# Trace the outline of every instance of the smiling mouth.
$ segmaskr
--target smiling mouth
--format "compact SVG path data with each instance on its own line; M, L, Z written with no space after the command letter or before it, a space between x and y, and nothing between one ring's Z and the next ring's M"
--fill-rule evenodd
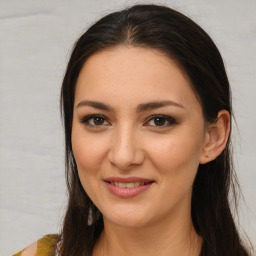
M153 181L149 182L127 182L129 183L117 182L107 181L105 182L109 182L108 183L120 188L132 188L142 186L147 185L151 183L153 183Z
M126 199L134 197L150 189L151 185L156 181L142 178L132 178L134 177L127 178L113 177L105 180L104 181L107 186L106 186L111 193L116 196L120 198L126 198Z
M116 196L120 198L129 198L134 197L150 189L152 184L155 183L155 180L139 177L109 177L103 180L105 181L106 186L111 193Z

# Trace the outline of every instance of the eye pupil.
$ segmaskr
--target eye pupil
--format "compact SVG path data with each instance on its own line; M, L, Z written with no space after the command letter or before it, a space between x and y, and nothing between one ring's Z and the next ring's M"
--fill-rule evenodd
M102 125L104 123L104 119L101 117L94 117L93 120L94 124L97 125Z
M165 125L166 119L164 118L158 117L154 119L154 124L157 126L161 126Z

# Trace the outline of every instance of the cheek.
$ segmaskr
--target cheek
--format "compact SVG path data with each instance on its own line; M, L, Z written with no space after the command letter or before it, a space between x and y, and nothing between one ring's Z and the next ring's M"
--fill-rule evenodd
M85 136L83 131L74 131L72 134L72 148L76 163L80 172L90 172L96 170L101 163L104 158L105 154L105 149L104 145L105 145L103 138L95 138L95 135L86 134L86 136Z
M166 202L171 202L164 207L168 208L172 207L185 199L189 201L191 196L193 183L196 175L199 163L200 149L201 143L198 142L201 140L193 140L193 142L189 141L188 137L184 137L175 138L163 139L161 143L156 143L151 152L151 161L154 165L155 170L157 170L158 174L158 181L161 188L161 198Z
M94 202L96 197L97 199L97 194L99 189L96 181L98 180L100 175L99 170L103 160L104 156L104 146L97 140L92 136L91 137L88 133L85 137L82 132L75 130L72 134L72 148L74 156L77 166L79 178L82 185L85 191Z
M91 199L95 198L95 191L98 191L96 180L98 180L100 174L99 171L102 161L104 155L103 150L103 145L99 141L94 139L93 137L88 134L85 136L82 134L85 132L80 132L75 130L72 134L72 148L74 156L77 166L79 178L82 185L84 189L88 195Z
M194 173L196 172L199 164L199 160L201 153L203 143L203 139L201 135L197 135L198 133L193 134L190 132L182 132L179 134L164 136L160 139L152 141L151 145L155 145L151 149L150 154L152 161L156 167L159 172L163 172L167 175L178 175L184 173L184 174L192 171Z

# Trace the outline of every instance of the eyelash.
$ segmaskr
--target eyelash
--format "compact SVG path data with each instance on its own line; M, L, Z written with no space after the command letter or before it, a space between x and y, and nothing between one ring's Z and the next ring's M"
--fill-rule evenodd
M156 127L159 129L167 127L173 125L177 124L177 120L172 117L164 115L152 115L154 116L150 116L145 123L146 124L157 119L163 119L164 121L164 125L156 126L158 125L148 125L151 126ZM102 115L93 114L82 118L80 120L81 123L89 127L95 128L96 129L106 125L102 124L98 125L94 124L90 124L89 122L91 119L100 118L103 123L106 121L108 122L107 126L111 125L110 124L110 123L106 117ZM168 122L167 126L166 123L166 122ZM144 124L143 126L145 126Z
M104 125L95 125L94 123L94 125L89 123L90 119L92 119L92 120L96 118L98 118L103 119L104 123L106 120L109 124L109 122L105 116L101 115L100 115L92 114L94 115L90 115L82 118L80 120L81 123L87 126L95 128L99 128Z
M164 128L172 125L177 124L176 118L175 120L173 117L172 117L164 115L154 115L150 117L149 117L147 122L146 123L146 124L157 119L158 117L158 119L162 119L166 122L164 123L168 122L169 124L166 125L166 124L159 126L150 125L156 127L157 127L161 129L162 128Z

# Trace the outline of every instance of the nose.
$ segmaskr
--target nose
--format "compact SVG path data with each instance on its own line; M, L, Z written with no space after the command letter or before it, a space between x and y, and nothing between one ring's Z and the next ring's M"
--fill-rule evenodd
M112 135L112 139L108 155L108 159L110 163L118 168L118 169L123 170L128 170L133 166L139 165L143 163L145 157L142 148L140 148L139 137L138 139L139 134L137 134L131 129L119 129L119 130L113 133Z

